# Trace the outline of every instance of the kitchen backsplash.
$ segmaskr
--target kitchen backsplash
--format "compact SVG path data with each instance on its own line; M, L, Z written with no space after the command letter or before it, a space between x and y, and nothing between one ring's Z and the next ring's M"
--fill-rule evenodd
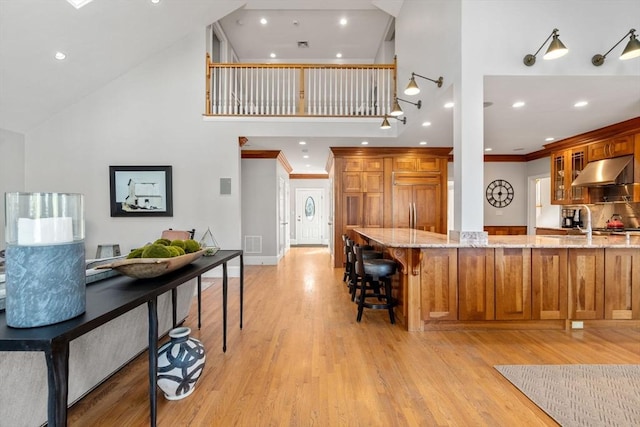
M606 227L606 222L615 214L620 215L625 228L640 228L640 203L607 203L603 204L599 204L589 205L592 213L592 228L602 228ZM584 225L586 225L586 221L584 209L582 211L582 219Z

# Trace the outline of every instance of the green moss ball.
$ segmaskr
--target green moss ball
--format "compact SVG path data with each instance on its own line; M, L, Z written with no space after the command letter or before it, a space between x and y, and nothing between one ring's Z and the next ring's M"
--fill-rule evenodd
M142 258L170 258L171 254L170 250L165 246L161 244L151 244L144 248L144 250L142 254Z
M179 256L184 255L185 255L185 251L182 247L176 246L170 246L176 248L178 250L179 254Z
M174 257L180 256L181 254L178 247L174 246L166 246L167 250L168 248L171 253L171 256Z
M180 240L179 239L171 241L170 245L179 247L183 249L185 248L185 244L183 240Z
M185 248L185 252L187 253L191 253L196 252L201 249L200 248L200 244L194 240L193 239L189 239L184 241Z
M154 244L160 244L166 246L170 245L171 243L172 242L168 239L162 238L155 240Z
M144 250L144 246L143 248L138 248L133 250L127 255L127 259L141 258Z

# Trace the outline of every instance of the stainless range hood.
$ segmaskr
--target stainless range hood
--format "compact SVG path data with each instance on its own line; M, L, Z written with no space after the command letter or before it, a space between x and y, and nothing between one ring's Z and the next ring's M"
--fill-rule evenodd
M633 183L633 155L600 160L588 163L582 171L572 183L571 186L581 186L585 187L610 185L615 184L626 184Z

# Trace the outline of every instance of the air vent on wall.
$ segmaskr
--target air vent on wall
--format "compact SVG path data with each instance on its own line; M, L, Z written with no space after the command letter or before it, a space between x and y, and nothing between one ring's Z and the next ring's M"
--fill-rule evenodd
M253 253L255 254L262 253L262 236L245 236L244 253Z
M307 48L309 47L308 42L309 41L298 41L297 44L298 48Z

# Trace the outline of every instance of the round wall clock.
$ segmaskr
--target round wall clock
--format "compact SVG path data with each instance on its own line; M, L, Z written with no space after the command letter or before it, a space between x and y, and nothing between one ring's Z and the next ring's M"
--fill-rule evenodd
M502 208L508 206L514 198L514 191L512 185L507 181L502 179L498 179L493 181L487 186L486 193L486 197L488 202L493 206L498 208Z

